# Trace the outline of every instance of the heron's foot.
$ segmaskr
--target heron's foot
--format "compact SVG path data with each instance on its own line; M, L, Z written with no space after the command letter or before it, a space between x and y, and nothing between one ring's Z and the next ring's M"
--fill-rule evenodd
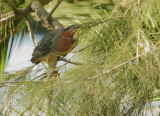
M56 78L59 74L57 70L53 69L51 70L50 70L48 74L47 79L52 78Z

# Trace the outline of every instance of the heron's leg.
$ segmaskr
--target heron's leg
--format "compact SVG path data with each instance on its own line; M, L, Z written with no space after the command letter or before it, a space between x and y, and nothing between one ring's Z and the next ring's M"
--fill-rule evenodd
M57 58L54 58L54 56L50 57L48 57L47 60L48 67L49 69L49 73L47 78L52 77L56 77L58 75L58 71L56 70Z
M41 61L41 63L47 72L48 69L45 65L43 61Z
M51 62L49 58L48 56L46 61L48 65L48 68L50 71L51 67L50 62Z
M51 70L56 69L57 60L53 60L55 61L50 62L50 68L53 69Z

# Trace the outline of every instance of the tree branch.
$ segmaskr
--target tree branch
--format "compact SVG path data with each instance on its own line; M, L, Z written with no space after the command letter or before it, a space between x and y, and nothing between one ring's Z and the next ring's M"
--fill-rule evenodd
M59 57L58 60L64 61L64 62L73 64L78 65L84 65L84 64L71 61L65 58L61 57Z
M129 60L122 63L106 71L95 76L90 78L88 78L88 80L98 78L100 76L101 76L105 74L107 74L120 67L138 58L145 55L146 54L142 54L140 55L139 55L130 59Z
M19 81L3 81L5 82L0 82L0 84L8 84L19 83L23 83Z
M157 75L157 77L155 81L155 84L158 89L160 89L159 80L159 75Z
M5 4L7 4L12 8L13 12L6 13L9 14L7 17L2 17L4 18L0 19L0 23L3 24L5 24L8 20L12 21L20 18L23 16L25 17L28 16L29 13L32 12L30 5L31 7L31 3L28 5L22 8L17 8L12 5L13 4L7 3ZM7 14L2 15L4 16Z
M44 21L46 25L50 28L59 29L63 29L64 28L62 24L55 19L51 17L49 20L46 20L46 18L47 18L49 14L43 7L40 3L41 2L35 1L31 4L31 7L32 11L36 13L39 17L40 19Z
M55 6L51 11L47 17L46 16L46 20L50 20L49 19L57 8L59 8L57 7L61 4L62 0L58 0Z
M54 0L38 0L41 4L41 5L45 6L46 5L50 2Z
M42 0L38 1L36 1L32 2L28 5L22 8L17 8L12 5L13 4L7 3L10 7L11 5L11 7L14 12L15 13L8 16L1 19L0 18L0 23L3 24L7 22L8 20L12 21L18 19L22 17L27 17L29 13L34 12L40 17L40 19L44 21L47 26L47 27L57 29L62 29L64 28L62 24L55 19L51 17L50 16L56 9L61 2L60 1L60 0L59 1L56 5L55 8L53 8L50 14L42 7L44 6L41 6L43 5L47 5L45 4L48 3L52 0L47 0L47 2L43 2ZM48 15L49 17L51 18L47 19ZM42 5L41 4L41 3L43 4Z
M34 37L33 33L30 22L29 21L27 17L26 18L26 22L28 27L30 38L32 42L33 46L34 49L35 47Z
M74 51L71 53L76 53L80 52L84 50L97 43L98 42L93 42L95 43L90 44L83 48L79 50L75 51Z
M15 13L12 11L7 13L6 13L0 16L3 18L13 14Z
M11 21L16 19L15 14L11 14L7 16L1 19L0 18L0 23L3 24L7 23L9 19Z
M5 103L5 105L4 103L0 110L0 113L2 113L3 109L7 106L13 97L21 88L25 86L24 84L22 85L14 91L12 95L10 97Z

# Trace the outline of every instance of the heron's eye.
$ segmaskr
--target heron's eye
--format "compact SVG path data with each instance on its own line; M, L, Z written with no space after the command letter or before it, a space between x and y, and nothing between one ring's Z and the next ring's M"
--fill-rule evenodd
M73 28L74 29L78 28L77 27L76 24Z

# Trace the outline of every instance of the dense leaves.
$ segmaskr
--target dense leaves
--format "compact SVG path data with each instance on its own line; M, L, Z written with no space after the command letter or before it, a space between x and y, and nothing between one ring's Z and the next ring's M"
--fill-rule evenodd
M160 95L160 90L159 92L160 84L159 76L160 68L160 60L159 62L160 53L159 42L160 44L159 24L160 20L158 7L159 8L160 1L154 0L136 1L138 0L121 0L116 2L116 4L111 12L106 11L102 14L91 15L90 22L93 21L99 22L99 17L101 20L110 19L105 22L90 26L81 31L77 48L74 50L70 60L83 63L85 65L66 65L56 66L60 73L57 77L46 79L46 71L44 71L43 67L29 67L26 69L18 72L13 75L11 74L2 78L10 80L11 82L4 81L0 83L2 86L0 90L1 94L0 96L1 100L0 105L1 107L0 112L4 115L10 114L25 115L69 115L90 116L94 115L115 116L124 115L128 116L133 115L159 115L159 110L154 107L153 103L158 102ZM84 23L87 20L80 20Z

